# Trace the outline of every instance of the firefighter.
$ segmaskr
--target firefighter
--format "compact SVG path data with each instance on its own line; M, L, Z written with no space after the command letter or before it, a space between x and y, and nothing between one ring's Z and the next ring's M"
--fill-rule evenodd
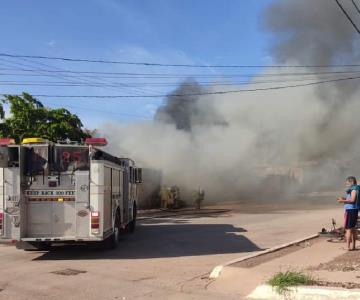
M159 194L160 198L160 207L166 209L168 207L169 197L169 192L168 188L163 186L160 190Z
M195 209L200 210L201 206L202 201L203 202L205 195L205 194L204 190L200 187L199 188L196 192L194 196L194 201Z
M180 191L178 187L175 185L171 187L171 193L173 201L173 208L178 208L179 204L180 195Z

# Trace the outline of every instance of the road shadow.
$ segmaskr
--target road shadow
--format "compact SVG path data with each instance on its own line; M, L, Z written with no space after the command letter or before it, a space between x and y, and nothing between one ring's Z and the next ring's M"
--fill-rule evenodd
M94 249L85 245L73 245L58 247L54 250L49 252L45 252L34 260L70 260L93 259L143 259L208 255L236 253L257 251L262 250L245 236L240 234L247 231L242 228L238 228L228 224L156 224L156 222L152 224L146 224L138 226L135 234L127 236L122 240L118 248L114 250L104 250Z

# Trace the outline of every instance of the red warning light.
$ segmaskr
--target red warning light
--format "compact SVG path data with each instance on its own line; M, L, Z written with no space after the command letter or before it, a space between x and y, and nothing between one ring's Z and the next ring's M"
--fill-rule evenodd
M5 146L11 144L15 144L15 140L12 138L0 138L0 146Z
M86 138L85 143L85 144L95 146L106 146L107 144L107 140L104 138Z

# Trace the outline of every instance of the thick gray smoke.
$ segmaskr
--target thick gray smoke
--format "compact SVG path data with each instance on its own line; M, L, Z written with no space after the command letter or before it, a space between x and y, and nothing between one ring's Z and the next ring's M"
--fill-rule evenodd
M304 0L300 1L294 0L275 0L266 11L264 15L263 28L272 32L274 43L271 50L272 57L277 61L284 64L294 61L306 65L327 65L337 63L354 63L357 59L359 53L355 50L356 32L334 1L330 0ZM340 0L354 20L360 24L360 17L352 5L350 0Z
M335 1L323 0L312 1L308 0L299 1L293 0L276 0L265 12L263 27L273 34L273 43L271 50L274 61L284 64L315 65L358 64L360 60L360 45L357 33L338 6ZM357 126L354 121L356 114L352 114L353 118L341 119L344 106L351 106L356 99L355 95L359 90L359 80L350 80L346 82L342 81L332 84L333 89L326 85L321 85L315 89L316 96L324 101L326 113L314 129L324 142L320 145L310 145L315 151L307 147L303 149L305 159L313 158L320 159L336 155L350 147L357 132ZM341 0L340 2L346 10L354 22L360 26L360 16L351 0ZM320 78L324 72L335 71L344 71L352 69L325 68L307 70L313 72L318 72ZM339 77L351 77L353 74L345 74Z
M205 189L207 197L214 200L240 200L255 194L282 191L313 190L338 188L342 183L343 177L349 173L360 176L360 140L359 136L360 122L360 103L358 99L358 80L346 82L332 83L315 86L279 90L182 97L175 96L181 94L198 94L202 91L222 91L247 88L246 86L230 87L218 85L203 87L192 81L187 81L169 96L158 110L154 122L141 122L129 125L107 124L106 128L113 147L117 152L135 159L143 166L162 170L164 184L176 184L188 191L201 187ZM272 33L273 39L270 52L275 63L296 65L324 65L340 63L359 63L359 50L356 33L334 2L329 0L279 0L273 2L264 13L261 26ZM264 87L289 84L285 82L259 85L255 87ZM301 71L308 72L325 71L320 68ZM360 21L360 14L352 16Z
M170 124L175 124L176 128L180 130L191 131L191 121L192 116L197 115L198 111L196 104L198 97L197 95L202 92L201 86L194 81L189 79L181 85L172 93L167 97L165 104L158 109L155 115L155 120L163 123ZM182 96L180 97L175 95L190 95L188 96Z
M167 124L174 124L177 129L192 132L193 127L196 125L226 125L224 119L217 113L215 108L209 107L206 109L198 107L199 99L200 99L199 94L206 91L193 79L188 79L181 84L175 91L169 94L165 101L164 105L159 107L155 115L155 121Z

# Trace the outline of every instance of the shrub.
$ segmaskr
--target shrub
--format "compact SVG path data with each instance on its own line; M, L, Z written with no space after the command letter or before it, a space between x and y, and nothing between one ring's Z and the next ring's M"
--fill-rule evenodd
M272 286L279 294L284 294L289 291L289 287L297 286L302 285L312 285L314 282L313 278L306 274L300 272L294 271L287 271L285 272L279 272L274 275L273 276L268 282L268 284Z

